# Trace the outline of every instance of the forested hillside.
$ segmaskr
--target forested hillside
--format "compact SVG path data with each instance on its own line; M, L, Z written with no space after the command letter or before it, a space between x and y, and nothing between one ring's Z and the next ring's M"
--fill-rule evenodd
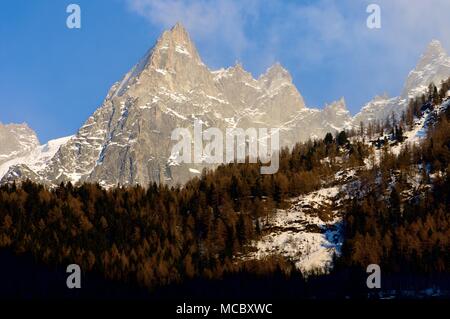
M225 164L213 171L206 171L183 186L174 187L152 184L147 187L118 187L106 190L95 184L85 184L75 187L68 183L52 189L30 182L5 185L0 188L0 248L19 254L32 254L38 263L53 265L79 264L83 271L97 273L106 278L140 285L150 289L197 278L218 279L227 274L251 273L265 276L279 271L286 276L300 276L289 260L276 254L261 260L242 260L234 258L249 249L249 243L262 237L261 220L275 212L277 208L289 207L288 199L320 189L325 182L333 182L336 173L348 168L357 169L358 190L338 208L344 219L344 241L341 256L335 259L335 273L352 269L364 270L368 264L378 263L387 274L407 273L413 275L450 274L450 109L445 99L449 84L447 80L439 91L431 85L429 93L411 102L408 112L400 119L391 118L385 123L379 123L337 135L327 134L324 139L297 144L291 149L283 149L280 155L280 171L273 175L260 175L258 164ZM418 144L403 143L407 132L412 131L416 122L426 115L427 136Z
M449 88L447 80L439 93L435 86L430 86L429 94L411 102L408 114L398 125L390 134L392 140L400 139L393 132L411 130L415 120L429 114L426 124L428 128L426 137L419 146L405 144L400 150L398 156L393 155L386 144L382 149L379 164L365 171L361 179L361 196L353 198L346 208L345 220L346 224L344 253L341 261L344 266L353 265L365 265L373 263L381 265L382 269L392 272L437 274L450 272L450 114L449 101L444 102L444 94ZM433 112L440 108L437 116Z

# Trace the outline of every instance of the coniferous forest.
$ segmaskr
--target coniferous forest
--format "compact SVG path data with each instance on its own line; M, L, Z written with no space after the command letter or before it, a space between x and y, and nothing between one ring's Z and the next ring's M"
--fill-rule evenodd
M197 291L206 286L208 292L220 290L235 294L238 286L241 294L257 292L263 294L264 287L270 287L268 295L297 297L326 296L341 296L365 293L365 270L368 264L378 264L383 270L384 279L390 288L418 289L438 284L444 291L450 287L450 108L435 118L423 142L416 146L403 146L398 156L391 153L388 142L401 144L405 130L409 130L416 119L444 102L450 81L446 81L440 90L430 85L429 93L411 101L410 106L401 119L393 119L356 130L326 135L323 140L309 141L281 151L279 172L273 175L260 175L259 164L228 164L203 173L183 186L171 187L154 184L148 186L118 187L107 190L95 184L73 185L69 183L52 188L30 182L0 186L0 248L4 262L16 258L52 270L76 262L86 274L115 285L130 286L143 293L173 296L174 292ZM245 261L235 257L246 252L249 243L262 235L260 220L289 205L288 199L320 189L324 180L328 180L344 168L363 167L375 148L381 151L380 163L358 171L360 184L354 197L345 200L340 208L344 222L344 239L341 256L336 256L333 269L328 273L301 274L288 259L275 255L261 260ZM412 188L408 181L413 176L419 181ZM335 160L344 157L345 161Z

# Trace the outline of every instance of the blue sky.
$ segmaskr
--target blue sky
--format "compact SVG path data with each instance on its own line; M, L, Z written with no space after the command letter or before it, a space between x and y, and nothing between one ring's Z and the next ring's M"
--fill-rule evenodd
M256 77L275 62L281 62L290 72L296 85L310 107L318 107L344 96L352 113L356 113L363 104L378 94L388 93L393 96L400 93L404 80L429 42L436 37L446 49L450 49L450 1L446 0L384 0L372 1L342 0L338 1L250 0L243 1L225 0L33 0L3 0L0 7L0 121L4 123L15 122L27 122L37 133L42 143L54 138L73 134L101 103L111 85L125 74L154 43L161 32L179 21L185 25L194 40L205 63L212 69L229 66L239 61ZM71 2L81 6L82 28L78 30L66 28L66 8ZM366 7L371 2L380 4L382 28L377 30L368 29Z

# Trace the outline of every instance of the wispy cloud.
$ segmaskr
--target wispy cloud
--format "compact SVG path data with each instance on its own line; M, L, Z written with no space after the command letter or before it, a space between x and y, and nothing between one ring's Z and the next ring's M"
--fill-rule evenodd
M389 31L382 40L389 45L400 46L406 49L414 49L419 44L422 48L425 40L427 42L433 38L437 38L446 44L450 44L450 20L447 13L450 12L450 1L446 0L432 0L428 1L412 0L398 0L394 1L382 0L380 2L382 7L385 20L384 28Z
M345 94L350 90L350 86L357 84L368 99L371 95L386 90L398 94L405 76L429 41L434 38L441 40L446 48L450 48L450 21L446 12L450 12L450 1L446 0L364 0L360 1L344 0L293 1L289 0L245 0L125 0L131 10L146 18L152 25L167 29L179 20L185 25L199 46L206 62L213 67L227 65L232 60L241 59L246 67L258 74L275 61L282 61L296 78L308 77L317 86L323 76L320 72L327 71L329 90ZM381 6L382 29L378 30L369 30L366 26L367 13L366 8L369 3L375 3ZM355 100L359 103L364 99L361 97ZM365 89L361 83L366 83Z
M182 22L200 45L208 43L208 49L206 53L211 58L213 54L220 52L219 56L233 54L235 59L240 59L251 53L254 57L253 62L266 66L277 59L277 44L284 45L278 48L288 50L302 46L301 52L309 59L318 61L323 57L324 47L330 47L345 39L346 21L332 1L326 0L318 1L312 4L303 4L299 2L270 0L266 1L252 0L243 1L235 0L126 0L130 9L145 18L153 25L168 28L178 22ZM284 46L286 42L290 42L290 46Z
M181 22L198 42L208 42L212 52L225 50L238 57L247 49L250 42L245 32L246 26L253 17L258 11L259 2L252 0L248 1L220 0L215 1L209 0L126 0L131 10L146 18L154 25L168 28L172 26L177 22Z
M450 0L433 0L429 1L417 0L365 0L358 3L349 0L337 1L329 0L309 1L249 0L245 1L231 0L126 0L130 9L146 18L154 25L168 28L180 20L198 41L208 41L211 46L217 45L224 46L238 57L246 50L258 50L262 55L273 56L276 44L290 43L291 48L284 46L284 50L301 48L300 53L309 60L319 62L328 55L327 51L340 50L353 50L356 46L373 45L414 49L423 48L424 42L433 38L450 39L450 20L444 12L450 12ZM379 4L382 9L383 28L380 32L368 30L365 25L367 14L365 10L368 4L373 2Z

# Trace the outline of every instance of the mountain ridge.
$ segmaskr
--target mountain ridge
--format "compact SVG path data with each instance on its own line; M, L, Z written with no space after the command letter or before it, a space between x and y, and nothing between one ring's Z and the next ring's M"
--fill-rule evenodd
M173 28L164 32L155 44L131 70L119 81L112 85L102 104L87 120L74 136L61 145L46 166L35 173L46 183L55 184L62 182L98 182L107 188L115 185L144 184L151 182L174 184L183 183L209 165L197 164L174 163L170 151L172 144L170 134L176 127L192 128L193 119L199 119L207 126L222 129L229 127L253 127L280 128L280 146L290 146L310 138L321 138L327 133L359 126L360 121L365 122L387 117L395 110L404 108L408 100L404 97L390 98L384 97L376 98L365 105L356 116L352 117L346 106L344 97L327 105L321 110L307 107L301 94L293 83L290 73L277 62L256 79L239 64L225 69L210 70L203 62L188 33L178 22ZM450 70L446 66L448 57L438 42L433 41L415 69L408 77L406 86L409 91L422 86L422 82L450 75ZM12 166L8 175L27 176L23 166ZM427 71L421 74L419 66Z

